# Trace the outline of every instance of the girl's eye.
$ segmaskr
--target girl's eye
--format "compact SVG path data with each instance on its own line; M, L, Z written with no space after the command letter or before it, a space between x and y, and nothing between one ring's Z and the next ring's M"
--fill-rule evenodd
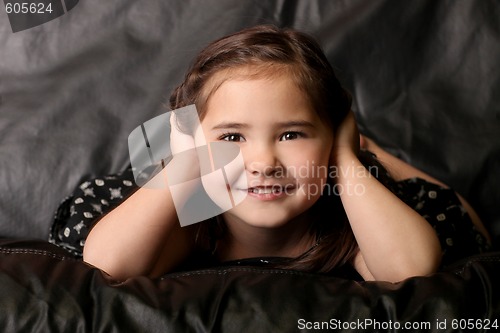
M242 136L240 134L234 133L229 133L222 135L219 139L221 140L233 142L240 142L244 141Z
M298 132L286 132L280 137L280 141L294 140L299 138L302 135Z

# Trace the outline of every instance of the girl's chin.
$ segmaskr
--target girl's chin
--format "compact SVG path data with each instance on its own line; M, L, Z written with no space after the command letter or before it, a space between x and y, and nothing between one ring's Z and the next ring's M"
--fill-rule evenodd
M258 228L269 229L273 229L281 227L285 225L291 219L288 217L279 217L275 214L254 212L251 214L234 214L234 212L227 212L223 214L225 222L230 224Z
M297 218L299 212L291 211L281 211L274 209L262 209L264 210L255 209L247 210L243 212L237 207L223 214L225 222L235 225L246 226L250 227L268 229L275 229L280 228L290 223Z

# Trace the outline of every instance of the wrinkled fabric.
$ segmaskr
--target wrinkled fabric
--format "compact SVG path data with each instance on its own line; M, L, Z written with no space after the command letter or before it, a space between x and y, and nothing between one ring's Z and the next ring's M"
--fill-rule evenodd
M165 112L163 104L182 78L192 58L210 41L250 25L267 22L299 29L316 36L345 86L353 95L353 107L362 131L388 149L461 192L471 202L495 237L499 237L500 131L500 3L495 0L474 1L324 0L271 1L233 0L178 1L90 0L73 2L71 11L42 25L13 33L6 15L0 14L0 236L17 239L0 241L0 326L3 332L285 332L298 331L300 318L307 322L375 320L379 322L433 322L428 332L443 332L435 323L446 319L448 332L454 319L500 319L499 254L493 252L471 258L431 277L412 278L398 284L359 282L334 277L249 267L231 267L171 274L156 280L140 277L119 283L47 242L20 241L25 238L46 239L57 207L84 179L123 171L129 163L127 143L128 134L142 123Z
M447 331L451 331L452 322L467 318L493 322L500 317L500 253L491 253L469 258L444 272L427 277L415 277L396 284L381 282L358 282L331 276L303 273L295 271L248 267L225 267L168 274L158 279L139 277L120 282L114 281L100 271L66 254L62 249L45 242L0 240L0 326L3 332L246 332L298 332L305 323L324 322L334 325L345 323L357 325L371 320L373 325L401 324L420 325L425 328L412 331L444 332L436 323L447 321ZM376 326L355 326L360 331L377 331ZM380 332L394 331L383 327ZM483 331L475 329L466 331Z
M67 13L44 24L14 34L5 15L0 20L0 197L0 236L46 238L56 207L84 178L123 171L128 164L127 137L131 131L145 121L165 112L163 105L173 88L179 83L191 60L208 42L241 28L259 23L270 23L297 28L316 36L343 83L353 93L354 109L363 132L390 150L453 187L470 200L494 235L500 235L500 213L497 206L500 201L500 141L497 136L500 131L500 42L500 4L496 0L473 1L418 1L380 0L325 1L319 0L277 1L230 0L184 1L87 0L79 2Z

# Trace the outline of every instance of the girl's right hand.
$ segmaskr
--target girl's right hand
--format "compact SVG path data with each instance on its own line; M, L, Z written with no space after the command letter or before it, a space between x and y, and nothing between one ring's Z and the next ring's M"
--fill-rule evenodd
M182 109L171 111L170 120L170 125L171 129L170 134L170 145L172 156L195 148L206 144L203 135L197 135L198 144L196 144L194 136L196 134L201 134L201 127L196 110L193 105L192 109L186 109L187 107ZM193 129L191 134L186 133L187 131ZM183 113L182 115L178 115L179 111Z
M198 153L198 146L206 145L203 135L200 136L201 128L196 110L181 110L171 111L170 122L171 131L170 132L170 146L172 159L166 167L169 185L174 185L200 178L200 163ZM189 112L189 114L183 114L181 118L183 122L182 127L189 128L196 128L193 132L198 134L198 142L195 141L195 137L181 128L180 120L177 112Z

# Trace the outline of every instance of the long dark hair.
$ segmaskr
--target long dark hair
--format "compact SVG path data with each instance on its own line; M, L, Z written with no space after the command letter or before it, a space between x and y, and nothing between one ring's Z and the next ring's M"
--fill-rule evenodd
M206 110L207 101L225 79L230 78L234 70L244 67L250 67L250 76L271 77L285 73L289 75L308 98L312 106L334 131L350 111L351 105L351 96L341 85L319 44L307 34L290 29L282 29L269 25L260 25L243 30L214 41L199 53L185 76L184 82L175 89L170 98L170 108L175 109L195 103L202 120ZM351 261L359 250L338 195L323 195L311 208L312 217L311 230L318 239L316 246L299 257L281 264L280 267L319 272L328 272ZM213 245L215 239L222 236L224 225L220 219L199 223L199 243Z

